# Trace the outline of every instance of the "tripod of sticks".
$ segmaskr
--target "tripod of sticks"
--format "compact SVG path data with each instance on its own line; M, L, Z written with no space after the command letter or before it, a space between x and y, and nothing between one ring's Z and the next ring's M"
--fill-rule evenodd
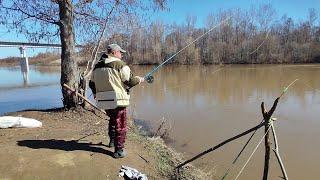
M272 118L272 116L277 106L279 100L283 94L283 92L274 102L272 108L268 111L266 111L265 106L263 101L261 104L261 109L263 117L263 121L259 124L243 132L224 141L215 146L212 147L185 161L179 164L176 168L177 179L179 179L179 173L181 168L187 164L213 151L221 147L226 144L246 135L252 132L252 134L241 150L236 157L232 164L232 167L227 170L227 171L221 179L223 179L227 176L231 169L235 164L238 159L250 141L257 130L264 126L265 128L265 133L264 137L265 141L265 156L264 167L263 180L267 180L268 178L269 166L271 147L270 134L270 129L271 129L273 137L274 145L273 153L274 152L280 166L282 173L283 177L282 178L286 180L288 180L288 177L283 163L279 153L279 149L277 137L273 123L274 119L276 118ZM237 177L239 177L239 176L244 168L244 166L239 173ZM250 155L250 157L247 162L248 162L251 157Z

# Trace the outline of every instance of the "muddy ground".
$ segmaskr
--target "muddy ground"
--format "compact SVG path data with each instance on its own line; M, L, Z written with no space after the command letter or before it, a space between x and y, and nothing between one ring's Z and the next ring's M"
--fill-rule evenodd
M43 127L30 129L22 128L4 129L0 129L0 179L106 179L124 179L117 176L121 165L126 165L137 169L141 172L147 175L149 179L173 179L177 177L174 173L174 166L181 161L181 157L171 149L167 148L160 139L149 138L139 134L135 126L131 124L127 136L126 147L127 157L120 159L114 159L112 156L114 149L107 146L108 142L107 133L107 122L103 114L98 114L101 118L83 109L78 109L71 111L60 110L34 111L26 111L7 114L13 116L20 116L32 118L39 120L43 123ZM206 179L203 173L191 166L187 166L181 175L182 179Z

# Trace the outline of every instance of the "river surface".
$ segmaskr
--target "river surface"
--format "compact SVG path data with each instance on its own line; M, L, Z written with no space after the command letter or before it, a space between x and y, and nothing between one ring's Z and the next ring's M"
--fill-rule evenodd
M215 66L173 66L165 67L155 74L155 80L153 84L146 84L133 88L131 106L129 110L129 115L136 119L146 120L155 130L165 118L167 122L165 127L170 129L170 145L189 158L225 140L258 124L262 119L260 105L263 100L269 110L274 100L282 93L283 89L296 79L298 79L282 97L274 114L277 119L274 123L279 141L279 150L290 179L319 179L318 175L320 160L320 117L320 65L316 64L309 65L237 65ZM9 68L0 67L0 115L9 112L27 109L44 109L62 106L59 82L59 68L32 67L28 75L28 80L25 82L19 67ZM245 136L193 162L194 165L199 166L219 177L223 176L224 172L229 168L233 160L249 137ZM252 157L238 179L262 179L264 154L264 143L262 143ZM227 179L234 179L253 151L264 134L264 129L260 129L254 137L227 177ZM270 160L270 179L279 179L281 172L273 153ZM143 75L153 67L133 67L134 73Z

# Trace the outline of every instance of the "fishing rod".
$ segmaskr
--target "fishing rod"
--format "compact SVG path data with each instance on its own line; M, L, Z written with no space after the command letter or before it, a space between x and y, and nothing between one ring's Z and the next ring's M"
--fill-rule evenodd
M203 37L207 34L209 33L217 27L224 23L225 22L231 18L229 17L227 18L226 19L222 21L218 24L210 29L206 32L200 36L198 37L194 40L184 47L167 59L161 63L161 64L154 68L144 76L145 80L149 83L152 83L154 81L154 77L152 75L157 71L164 65L188 47Z

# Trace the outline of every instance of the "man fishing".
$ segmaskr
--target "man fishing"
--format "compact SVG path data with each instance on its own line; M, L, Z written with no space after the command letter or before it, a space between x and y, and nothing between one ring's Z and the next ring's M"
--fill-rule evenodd
M110 139L109 147L115 146L114 158L121 158L126 155L123 149L126 135L126 108L129 104L130 97L127 91L132 87L145 81L145 80L149 83L153 83L153 74L177 55L185 49L203 37L221 24L227 21L230 17L227 18L197 38L181 49L145 75L144 77L134 76L132 74L129 67L121 60L122 56L126 51L116 44L110 44L107 48L107 54L103 54L99 62L95 66L92 74L92 78L88 85L91 89L97 102L97 106L103 109L106 109L107 115L110 117L108 134Z
M107 114L110 118L108 128L108 133L110 140L109 147L115 147L114 158L123 158L126 154L124 150L124 145L126 136L127 128L127 124L126 109L129 105L129 98L130 100L129 89L132 87L144 82L144 77L134 76L133 75L129 67L125 62L121 60L122 56L126 51L122 49L119 45L115 44L111 44L107 46L107 54L103 54L99 62L95 65L89 85L97 102L97 106L102 109L105 109Z

